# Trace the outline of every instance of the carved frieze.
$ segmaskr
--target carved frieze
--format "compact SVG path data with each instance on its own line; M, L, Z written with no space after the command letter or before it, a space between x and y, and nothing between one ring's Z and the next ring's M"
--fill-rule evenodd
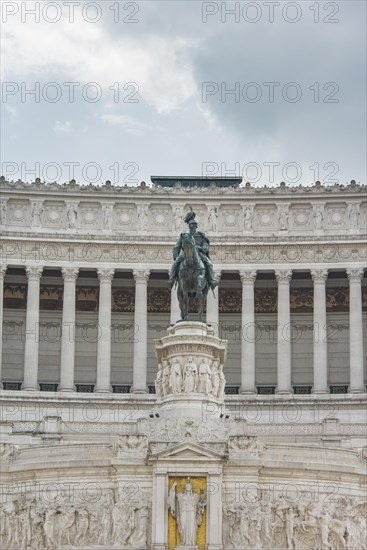
M299 207L293 207L291 210L291 229L300 230L307 230L311 229L312 225L312 219L311 212L312 214L312 209L310 205Z
M311 492L299 491L296 499L292 498L285 494L270 498L265 488L261 492L261 486L252 486L244 487L238 498L227 498L223 505L223 541L225 549L242 550L250 550L264 548L301 548L305 550L313 550L317 548L341 549L347 548L346 539L350 548L365 548L366 523L365 514L367 504L365 500L357 502L347 497L331 497L328 493L315 497Z
M135 205L131 204L124 204L125 205L117 204L115 210L115 215L114 224L117 229L123 230L127 230L127 231L136 229L136 224L137 214Z
M137 484L134 484L134 491L128 490L130 486L126 482L122 490L105 488L101 489L98 483L89 484L95 489L95 494L89 494L87 499L78 482L74 488L71 483L65 491L61 485L57 492L47 491L48 498L44 498L45 488L41 485L35 488L33 493L10 496L2 503L1 541L6 549L35 548L40 550L78 547L119 548L133 549L150 547L151 503L151 496Z
M65 203L61 202L44 201L43 227L58 228L65 226Z
M79 205L80 221L80 228L85 229L99 229L101 225L100 220L100 211L101 209L99 204L89 203L82 203Z
M7 224L15 226L21 227L29 225L30 221L30 205L29 201L19 200L12 200L10 199L7 203L6 218Z
M345 204L339 205L333 204L335 205L327 205L327 227L331 229L345 229L346 227L347 208Z
M112 312L118 313L120 312L133 313L135 308L135 287L112 287ZM26 309L27 295L27 284L6 282L4 286L4 307L11 309ZM290 310L295 313L313 313L313 287L302 287L300 288L291 288L290 297ZM62 311L63 285L40 285L40 310ZM343 287L327 287L326 294L327 312L349 312L349 286ZM242 313L242 288L229 289L219 288L219 313ZM277 313L277 288L255 288L255 313ZM170 290L165 288L148 288L148 313L170 313ZM98 311L98 287L92 287L76 286L76 311ZM362 309L367 312L367 286L362 286Z
M170 205L160 205L158 206L151 206L150 212L149 229L156 231L161 231L165 232L169 231L172 226L172 210Z
M255 229L262 231L265 231L275 227L277 211L276 213L276 207L270 205L268 206L260 206L255 208Z
M112 289L112 312L134 312L135 307L135 287L128 288L116 287Z
M222 232L230 232L241 233L241 219L242 211L240 206L223 206L220 211L221 217L221 224L220 228Z

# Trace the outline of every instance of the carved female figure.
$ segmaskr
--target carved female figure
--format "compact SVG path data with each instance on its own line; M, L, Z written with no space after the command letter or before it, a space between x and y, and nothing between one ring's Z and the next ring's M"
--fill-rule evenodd
M219 396L218 395L219 385L220 381L219 374L219 366L217 361L214 361L211 368L211 376L212 392L215 397Z
M209 229L214 232L217 232L217 217L218 219L217 209L214 207L212 207L209 212L208 219L209 225Z
M223 365L220 365L219 370L219 378L218 397L219 399L223 399L224 397L226 380L223 372Z
M162 383L163 397L167 396L170 392L170 387L169 383L170 379L170 366L167 360L164 360L163 362Z
M202 362L199 366L198 377L198 386L197 390L199 393L203 393L207 395L211 392L212 388L211 379L211 369L208 363L206 358L203 358Z
M246 207L244 213L244 229L245 231L249 231L252 229L253 219L253 215L251 209L248 207Z
M170 375L170 381L169 381L171 393L176 394L181 392L182 388L183 380L181 367L177 359L174 359L172 363Z
M163 367L161 363L158 366L158 371L157 376L155 382L155 386L157 398L161 398L164 396L163 393L163 387L162 383L163 379Z
M191 355L188 360L184 367L184 392L189 393L196 391L197 381L197 365L193 362L193 358Z

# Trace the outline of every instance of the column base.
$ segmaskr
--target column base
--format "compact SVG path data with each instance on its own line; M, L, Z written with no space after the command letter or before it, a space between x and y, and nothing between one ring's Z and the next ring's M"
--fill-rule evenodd
M362 393L366 393L366 389L365 387L362 387L358 388L348 388L348 393L355 394Z
M241 395L255 395L257 394L257 390L254 386L254 388L240 388L239 393Z
M316 389L312 388L311 391L312 394L317 395L321 395L330 394L330 390L329 388L325 389Z
M39 387L37 384L37 387L30 387L22 386L22 390L25 391L39 391Z
M293 388L287 389L280 389L276 388L275 390L275 394L280 395L293 395L294 393Z
M149 389L147 388L137 388L131 387L130 393L135 394L149 394Z
M64 392L68 393L75 392L75 387L67 387L63 388L60 388L59 387L58 392Z
M111 393L111 389L101 388L96 388L95 391L95 393Z

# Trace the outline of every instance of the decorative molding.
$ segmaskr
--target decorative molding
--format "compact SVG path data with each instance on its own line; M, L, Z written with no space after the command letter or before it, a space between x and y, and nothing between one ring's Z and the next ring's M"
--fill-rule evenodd
M150 274L150 270L133 270L133 275L136 283L147 283L147 282L149 279Z
M311 274L314 284L319 283L325 283L328 278L328 270L324 270L326 269L322 270L311 270Z
M100 283L112 283L112 281L114 277L115 270L113 269L98 269L97 272Z
M292 270L275 270L275 276L278 282L278 284L289 284L290 281L292 277Z
M243 270L239 271L241 281L243 285L246 284L254 284L255 280L256 280L257 272L256 270L246 271L241 271Z
M79 272L79 268L75 268L63 267L61 270L64 281L76 281L78 277Z
M40 281L43 271L43 267L28 266L27 265L25 269L27 275L28 281Z
M349 269L349 268L346 270L348 278L350 282L361 282L364 275L364 270L362 269Z

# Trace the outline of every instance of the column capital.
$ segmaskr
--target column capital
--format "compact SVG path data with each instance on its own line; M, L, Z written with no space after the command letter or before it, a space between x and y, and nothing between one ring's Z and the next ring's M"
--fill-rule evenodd
M6 274L7 268L9 266L5 265L1 265L0 268L0 280L4 278Z
M79 268L75 268L63 267L61 270L64 281L68 280L75 281L76 281L79 272Z
M361 282L364 274L364 272L363 268L358 268L356 269L348 269L346 270L348 278L350 282Z
M315 284L316 283L325 283L328 277L328 270L326 269L317 269L315 270L311 270L311 276Z
M111 283L114 276L115 269L98 269L97 272L100 283Z
M242 280L242 284L250 283L254 283L256 279L257 273L257 271L255 270L251 270L247 271L245 270L241 270L239 271L241 282Z
M145 284L148 280L150 275L150 270L133 270L133 275L136 283L137 282L145 282Z
M292 270L275 270L275 275L278 282L279 283L289 283L290 280L292 276Z
M29 281L34 280L40 280L43 270L43 265L42 267L38 266L26 266L26 273Z

